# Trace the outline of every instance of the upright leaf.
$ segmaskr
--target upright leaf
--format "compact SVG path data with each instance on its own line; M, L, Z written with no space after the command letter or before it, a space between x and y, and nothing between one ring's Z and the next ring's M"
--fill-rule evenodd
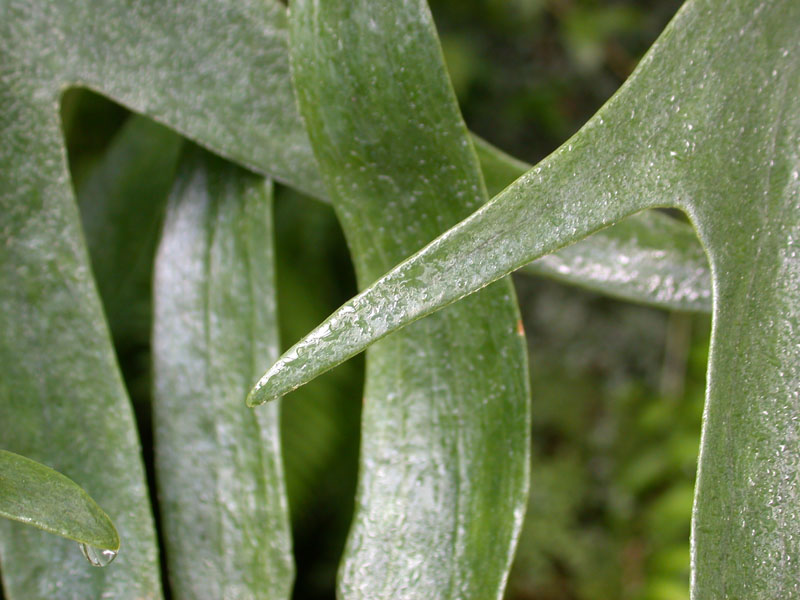
M789 598L799 592L800 522L797 509L800 424L800 356L796 342L800 324L800 262L797 258L800 223L800 4L791 0L693 0L685 4L622 89L569 142L468 219L449 231L346 305L277 363L254 394L259 400L284 393L384 335L479 288L531 260L642 209L654 206L676 206L689 214L707 250L714 277L714 323L703 436L693 522L693 598Z
M510 281L504 281L463 303L414 326L368 351L362 432L361 468L356 512L340 574L339 591L342 598L500 598L522 520L527 489L529 420L526 354L517 326L519 318ZM320 167L352 251L361 288L487 199L480 169L448 79L428 7L423 0L404 3L357 1L298 0L292 4L290 48L298 99Z
M51 466L83 487L107 512L118 528L123 547L115 563L106 569L92 569L72 542L14 522L0 522L0 557L4 587L8 600L100 598L103 594L120 599L158 598L161 594L155 536L136 429L128 397L123 386L91 272L77 209L70 185L58 115L58 88L42 84L42 73L19 58L15 41L31 32L18 29L17 13L3 2L0 23L0 131L0 240L0 446Z
M112 522L97 504L77 484L56 471L37 462L4 450L0 450L0 516L15 520L93 547L115 551L120 547L120 540Z
M280 452L278 404L263 411L249 411L241 401L258 372L278 355L272 239L272 183L195 148L185 159L170 200L155 270L154 363L154 420L157 474L171 586L176 598L288 599L293 575L288 513Z

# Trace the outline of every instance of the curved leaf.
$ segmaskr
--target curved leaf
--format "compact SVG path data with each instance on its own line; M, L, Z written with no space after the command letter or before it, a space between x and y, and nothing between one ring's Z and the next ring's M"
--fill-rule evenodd
M116 1L71 0L54 3L32 3L21 0L3 0L11 26L4 40L9 50L9 64L38 65L30 75L40 96L56 95L66 86L85 86L98 91L133 109L169 126L214 151L324 200L326 194L308 140L298 117L287 71L285 8L275 0L227 2L207 0L192 3L192 10L182 10L171 3L151 1L122 4ZM677 246L655 249L656 256L663 250L680 261L673 270L666 260L653 267L653 248L642 248L647 264L618 260L615 251L635 252L639 238L634 220L619 242L614 228L586 243L586 250L604 259L588 265L565 256L557 265L541 264L537 270L626 298L689 310L708 310L708 295L695 261L700 254L696 241L689 242L686 256L676 255ZM478 147L491 191L521 164L489 146ZM643 225L642 240L649 240L658 221ZM227 43L218 43L220 32L225 32Z
M361 466L356 510L338 583L341 598L501 598L520 527L527 493L529 437L528 387L525 349L517 330L519 316L510 282L504 281L459 305L423 321L368 351L362 426ZM352 252L361 287L487 199L479 167L449 83L430 14L424 0L402 3L356 0L348 2L294 0L291 13L291 56L298 99L316 155Z
M234 6L206 0L189 13L177 11L164 2L138 3L124 9L112 2L86 4L78 1L58 3L39 16L67 39L80 41L78 47L61 59L49 48L37 49L49 62L59 60L63 80L97 89L133 109L164 123L218 152L324 200L324 185L295 110L295 103L289 83L284 9L276 2L237 2ZM637 250L638 220L634 219L618 237L614 228L584 243L587 255L596 255L590 266L570 256L559 259L557 265L539 264L535 271L555 275L562 280L578 283L625 298L691 310L710 310L707 264L695 239L685 234L686 255L680 253L684 245L651 248L647 244L662 223L661 219L642 224L642 238L645 245L635 266L623 260ZM492 196L527 170L526 166L483 142L476 145ZM100 57L95 49L111 42L127 41L128 51ZM214 34L222 29L229 31L236 44L217 45ZM663 251L678 262L673 270L668 260L657 261L657 253ZM667 240L676 228L666 223L663 237ZM93 22L105 22L105 28L86 27ZM249 73L245 86L239 79L242 73ZM187 47L193 48L191 54L178 51Z
M622 89L569 142L489 203L349 302L274 365L251 394L251 402L279 396L366 347L371 342L478 289L535 258L581 238L632 213L653 206L677 206L689 214L708 253L714 276L715 305L708 389L693 525L693 598L790 597L798 591L797 567L800 556L800 520L797 515L800 405L800 369L796 341L800 325L800 270L797 258L800 221L800 6L791 0L760 1L693 0L685 4Z
M51 468L11 452L0 450L0 516L22 522L63 537L99 548L116 551L120 545L119 536L110 519L88 494L74 482Z
M616 298L677 310L711 312L711 276L708 260L692 228L660 212L645 211L627 218L567 247L539 259L524 266L521 272L550 277L563 282L578 285ZM532 167L505 154L473 135L475 145L490 195L497 194Z
M134 418L120 375L97 293L93 283L76 204L70 188L58 112L58 90L45 94L28 69L6 69L15 62L3 53L0 92L0 130L3 142L0 152L0 224L0 358L0 441L6 449L49 465L80 484L111 515L126 546L111 568L93 570L72 543L9 521L0 522L0 557L5 593L9 599L96 598L105 594L122 599L157 598L161 593L155 536ZM0 30L5 53L24 32L16 30L16 14L4 2Z
M275 600L289 597L293 575L288 511L280 452L278 405L256 412L247 410L241 401L260 370L278 355L272 239L272 183L195 148L185 157L171 197L156 261L154 287L154 424L157 475L171 589L178 598L258 598Z

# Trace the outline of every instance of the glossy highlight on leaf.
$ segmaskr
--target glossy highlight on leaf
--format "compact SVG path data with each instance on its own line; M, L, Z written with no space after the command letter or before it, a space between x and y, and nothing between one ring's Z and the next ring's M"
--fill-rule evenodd
M0 516L27 524L75 541L104 549L115 551L120 548L120 540L114 525L104 511L73 481L49 467L5 450L0 450Z
M539 259L524 266L522 272L534 275L546 276L566 283L578 285L620 299L676 310L711 312L711 275L707 257L692 227L658 211L648 210L631 216L567 247ZM490 195L496 195L532 167L507 155L476 136L472 136Z
M160 121L216 152L321 199L327 200L324 184L298 115L289 81L284 8L278 2L236 2L234 6L206 0L195 4L191 16L160 2L146 2L123 8L109 1L88 6L76 0L56 3L37 17L59 36L81 41L78 49L64 56L58 55L49 47L31 49L31 53L59 66L58 76L63 82L88 85L136 111ZM669 248L669 254L658 261L647 244L637 255L638 218L634 218L618 242L615 227L582 243L592 265L576 264L571 255L560 259L557 266L541 263L534 270L628 299L686 310L710 310L705 261L698 261L700 246L687 234L688 246ZM491 196L526 170L524 165L484 142L476 144ZM98 58L93 50L110 39L131 39L137 51ZM221 46L213 43L215 31L228 30L237 44ZM637 268L628 268L618 257L619 250L639 256ZM662 222L656 219L642 225L642 235L646 241ZM233 78L238 73L255 73L246 85L237 85ZM197 63L201 58L217 67L210 72ZM105 22L103 30L85 27L96 20ZM174 39L181 39L181 48L193 47L191 54L175 48ZM650 279L646 285L630 285L631 280L641 281L644 274ZM668 237L675 228L665 224L663 235ZM667 258L678 260L673 270ZM141 79L140 72L146 68L148 77Z
M272 183L193 146L185 154L170 199L156 262L154 284L154 422L157 478L171 588L179 598L244 598L276 600L290 596L293 573L288 511L280 449L278 404L261 411L249 411L241 401L256 375L278 355L272 238Z
M359 480L354 518L339 575L338 596L350 599L501 598L521 524L528 487L530 417L526 351L516 328L520 318L510 281L503 281L458 305L418 323L367 352ZM487 200L479 166L447 76L426 1L379 3L363 0L344 3L310 0L293 2L290 21L293 76L300 107L321 170L350 247L361 287Z
M654 207L678 207L689 216L707 252L714 277L714 326L692 536L692 595L697 599L731 597L790 597L798 593L797 565L800 560L800 522L797 511L797 450L800 377L795 341L800 327L800 273L796 256L800 230L800 44L800 5L790 0L758 1L690 0L679 12L621 90L568 142L477 212L427 246L349 302L280 359L251 392L251 401L278 397L398 329L481 288L509 272L641 210Z
M637 215L648 207L679 207L690 217L714 268L714 337L694 529L693 597L781 598L798 596L797 456L798 374L798 189L798 29L800 4L792 0L690 0L626 86L574 139L471 218L342 311L336 325L339 348L307 372L308 378L387 332L456 299L539 256L549 272L614 295L691 311L708 309L707 267L689 228L681 224L675 247L665 243L672 225L640 228ZM0 232L0 439L5 447L57 468L80 482L110 511L125 541L125 551L110 569L90 569L71 543L9 521L0 522L0 552L6 597L11 599L108 597L138 599L161 597L157 550L136 429L96 289L65 164L57 103L66 86L86 86L152 117L225 156L323 199L326 189L294 102L289 78L285 7L271 0L199 0L192 2L89 0L0 0ZM481 154L487 185L501 191L513 169ZM303 382L292 377L255 395L261 400ZM678 266L658 265L660 251L667 251ZM418 247L388 261L375 278ZM602 253L591 255L606 233L609 241ZM312 366L319 355L300 346ZM643 259L621 266L620 257Z

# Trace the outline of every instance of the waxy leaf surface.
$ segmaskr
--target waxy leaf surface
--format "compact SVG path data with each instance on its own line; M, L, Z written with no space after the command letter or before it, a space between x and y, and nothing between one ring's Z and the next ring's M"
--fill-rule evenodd
M166 124L214 151L321 199L326 199L325 187L298 116L288 74L285 8L275 0L235 2L204 0L192 3L192 10L183 10L179 4L151 1L125 5L112 0L91 3L81 0L52 3L33 3L5 0L11 15L25 25L8 39L15 58L36 66L41 90L78 85L96 90L134 110ZM556 273L560 278L634 300L692 310L708 310L708 287L695 263L700 245L688 235L685 255L674 251L684 246L669 246L668 256L679 261L672 272L666 259L653 267L653 249L646 245L660 221L642 224L645 247L636 261L638 218L634 217L618 243L615 228L582 243L587 254L597 257L568 268L575 261L571 255L553 265L538 265L537 272ZM523 165L484 142L477 145L491 195ZM41 36L26 36L28 29L42 32ZM97 52L97 48L114 48L110 53ZM663 235L669 236L674 228L668 227ZM647 284L630 284L647 278Z
M0 440L6 447L58 468L86 488L109 512L119 527L126 549L108 570L87 569L73 550L34 531L12 536L3 531L0 549L7 595L11 598L65 597L84 598L106 593L116 598L147 598L160 596L155 540L136 433L91 274L66 167L58 114L59 97L68 86L85 86L152 117L225 156L321 198L325 188L295 106L288 75L285 8L277 2L256 0L183 2L154 0L126 3L115 0L68 0L58 1L0 0L0 129L4 145L0 150L0 229L4 246L0 247L0 341ZM117 321L108 304L109 317L116 334Z
M350 599L501 598L521 523L527 495L530 427L526 352L518 330L519 316L510 281L502 281L459 305L424 320L368 351L362 423L361 467L355 514L339 578L339 597ZM403 3L357 0L350 2L294 1L290 21L293 74L300 107L324 178L353 255L359 286L368 285L394 264L487 200L477 158L450 86L430 14L424 0Z
M0 516L27 524L57 535L102 549L117 550L121 544L112 522L99 506L76 483L49 467L5 450L0 450Z
M0 443L4 448L50 466L79 484L105 509L117 527L125 549L108 569L92 569L73 542L9 522L0 523L0 554L5 592L9 600L28 600L60 598L82 600L106 595L122 599L158 598L161 594L155 536L136 429L130 404L120 376L111 341L91 272L77 207L71 190L58 114L58 88L43 86L33 65L22 66L13 54L20 37L31 34L15 20L16 13L4 2L0 30L2 45L0 64L0 133L4 143L0 152L0 314Z
M170 200L156 262L154 288L154 421L157 480L172 591L177 598L243 598L276 600L289 597L293 575L287 504L280 453L278 404L250 412L242 401L256 375L276 358L278 349L272 240L272 183L194 147L183 160Z
M549 277L567 283L578 285L613 297L670 309L704 312L711 312L711 275L707 257L691 227L660 212L650 210L635 214L578 242L524 266L521 272ZM473 138L490 196L496 195L532 167L507 155L478 137Z
M692 535L692 593L694 598L789 598L800 593L800 527L798 479L800 424L800 258L800 36L800 4L791 0L691 0L682 8L620 91L568 142L481 209L354 298L285 355L261 381L253 396L261 400L282 395L394 330L455 301L528 262L648 207L678 207L687 213L707 251L714 279L714 324Z

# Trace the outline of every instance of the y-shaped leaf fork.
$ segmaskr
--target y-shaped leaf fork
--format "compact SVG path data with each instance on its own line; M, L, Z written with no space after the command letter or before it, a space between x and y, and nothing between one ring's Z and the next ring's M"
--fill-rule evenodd
M0 149L0 282L0 424L1 441L11 450L48 462L86 486L115 519L126 548L111 570L82 572L72 547L44 542L39 532L9 535L6 523L0 545L6 590L12 596L52 598L56 593L81 598L110 593L117 598L154 598L160 596L156 547L136 433L91 274L66 167L58 114L59 95L69 86L87 86L161 122L229 158L322 198L324 185L296 110L288 76L285 8L274 0L198 0L191 2L88 0L0 0L0 128L4 145ZM645 302L670 287L643 288ZM503 169L504 159L494 154L494 168ZM602 269L585 272L590 277L605 276ZM66 581L66 572L80 573Z
M683 7L620 91L570 141L470 217L450 230L345 305L277 362L249 396L253 404L284 394L393 331L471 293L530 261L648 207L677 207L688 213L708 254L714 278L714 322L703 433L692 530L692 593L694 598L790 598L800 593L800 531L798 477L800 425L800 280L800 60L800 4L792 0L692 0Z

